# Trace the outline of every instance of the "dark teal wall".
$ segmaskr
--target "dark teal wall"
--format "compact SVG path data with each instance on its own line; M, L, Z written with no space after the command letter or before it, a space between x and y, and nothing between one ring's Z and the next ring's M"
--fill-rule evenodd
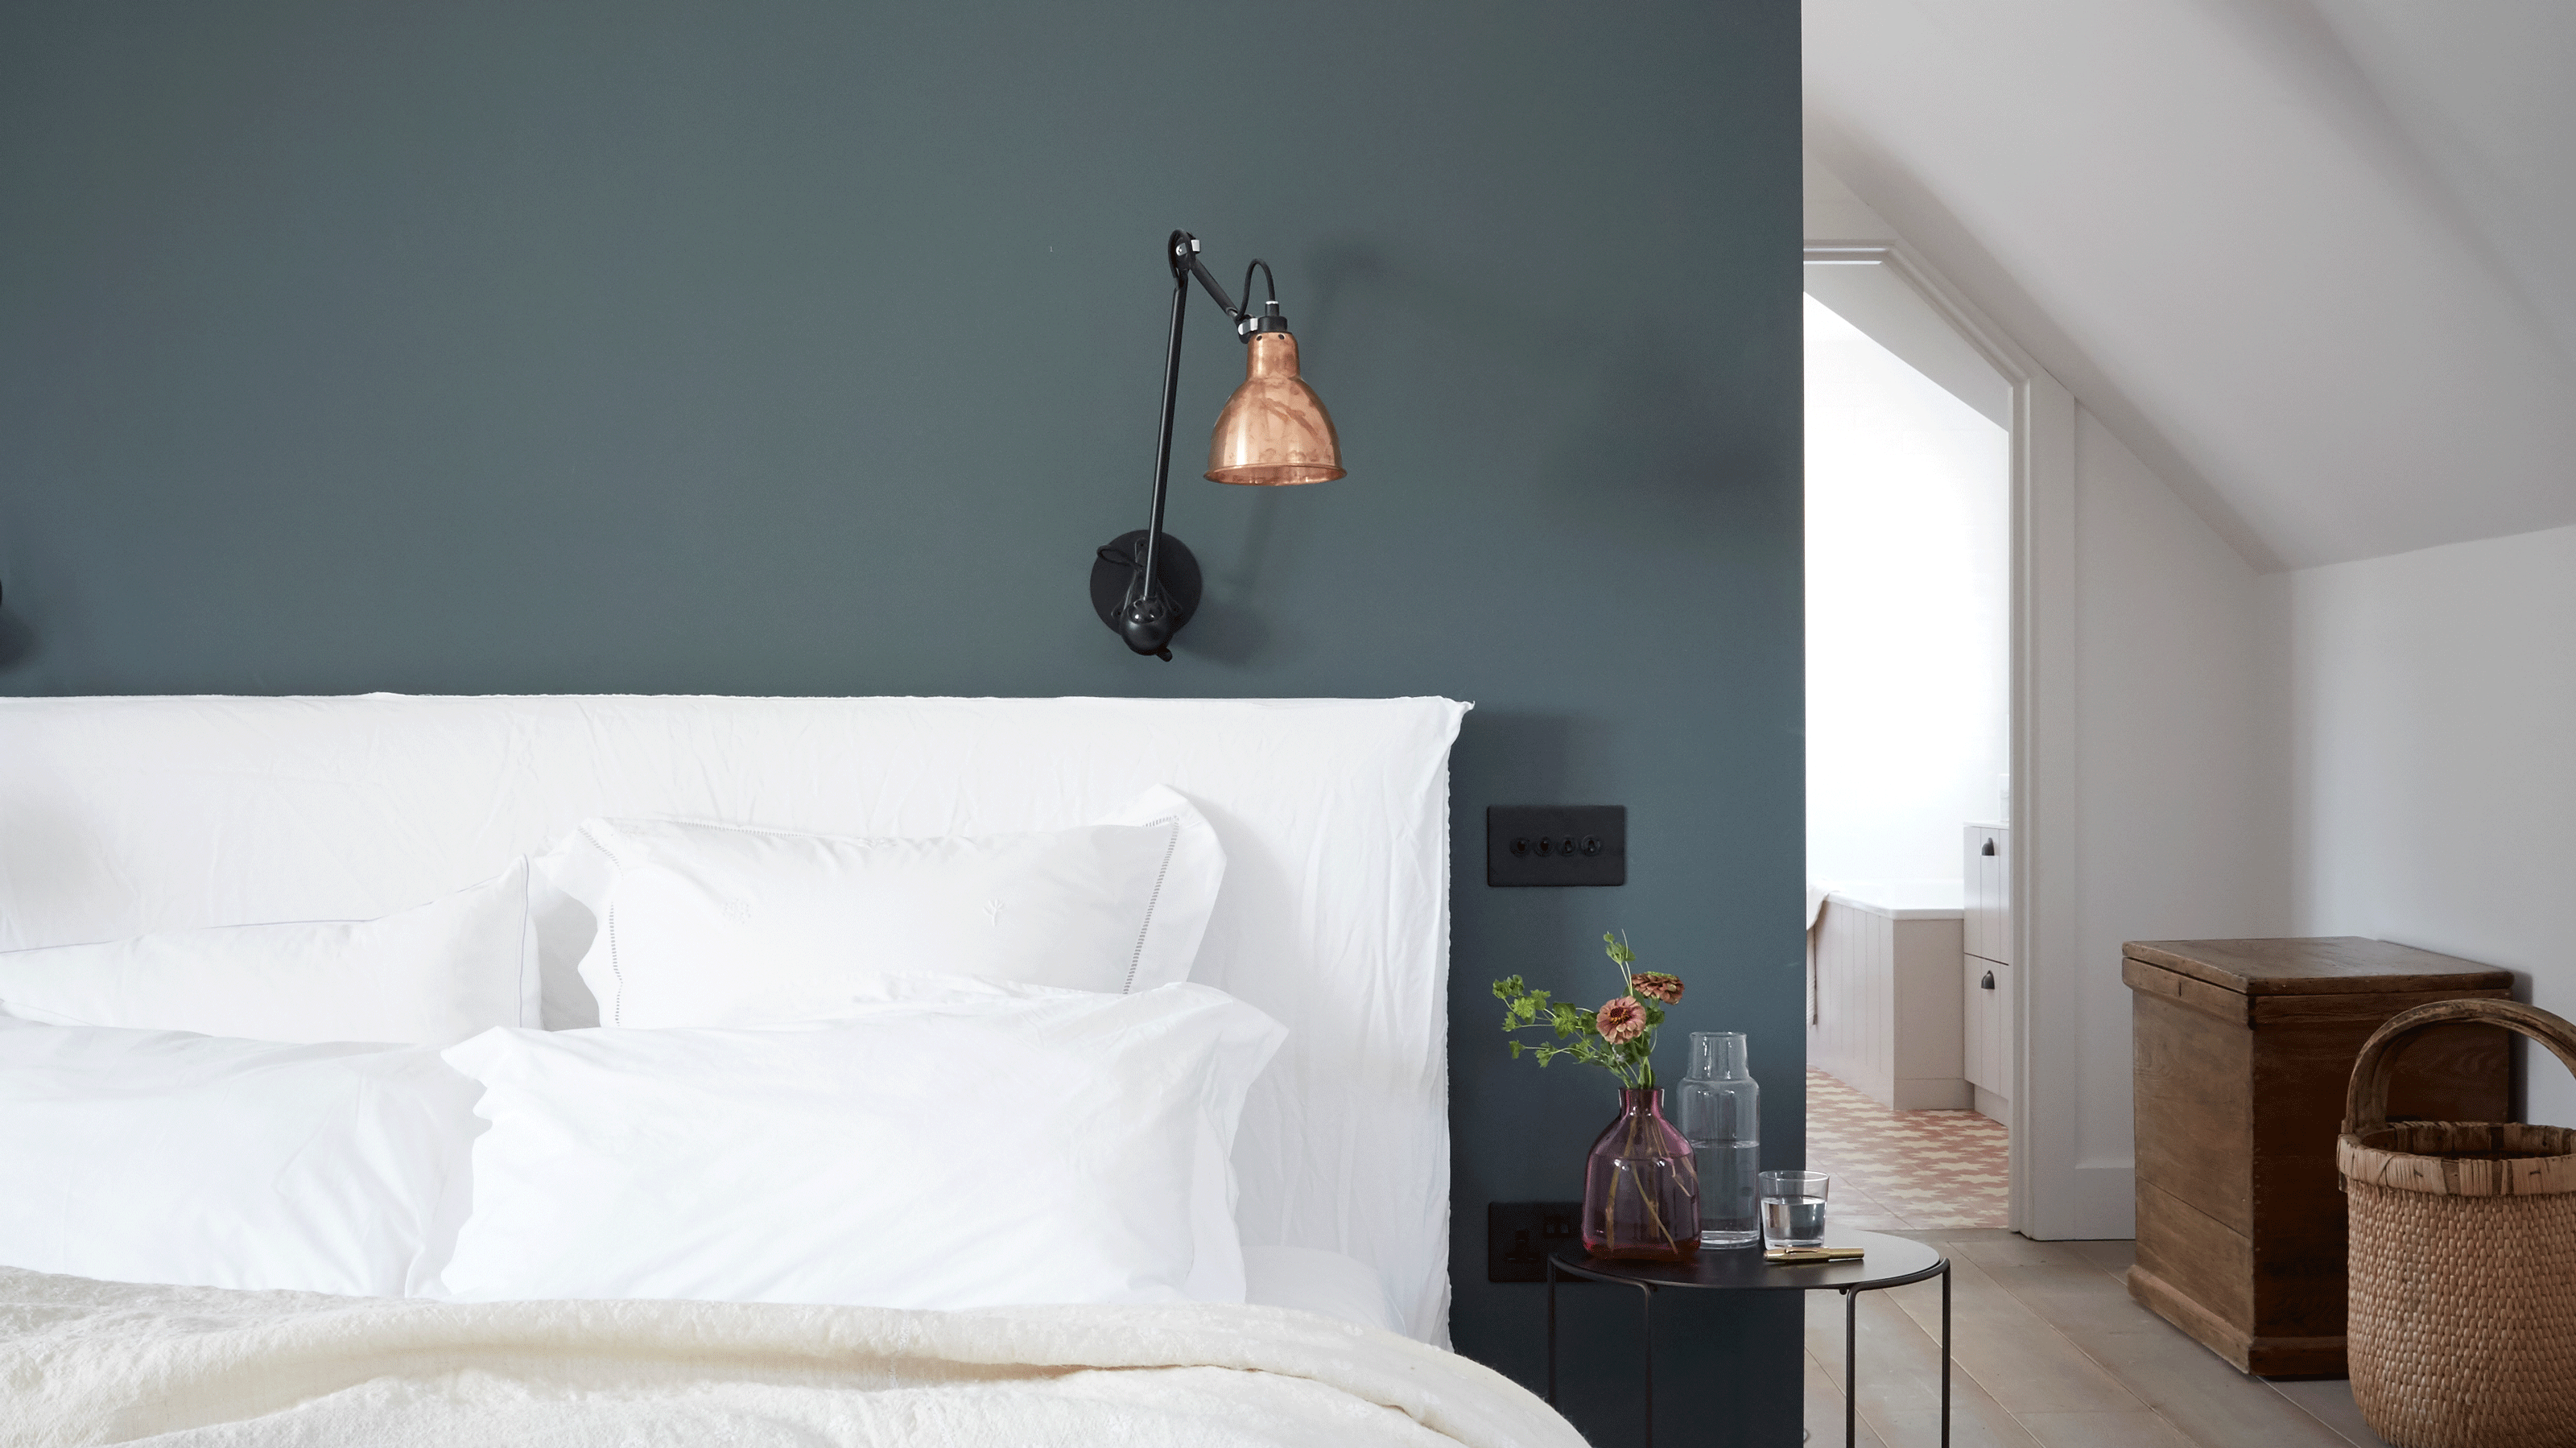
M1485 982L1515 971L1583 998L1610 991L1594 938L1624 927L1645 961L1691 981L1676 1026L1752 1031L1777 1165L1797 1154L1801 999L1798 8L1789 0L1662 4L1057 4L31 3L0 12L0 692L707 691L754 693L1448 695L1477 702L1457 751L1454 1075L1459 1346L1534 1381L1540 1340L1537 1290L1482 1282L1483 1202L1574 1193L1579 1156L1613 1104L1604 1082L1504 1062ZM1092 547L1143 522L1168 283L1157 252L1171 227L1199 232L1228 287L1262 253L1346 444L1349 480L1277 493L1197 482L1195 460L1242 355L1209 308L1191 319L1171 527L1208 565L1211 601L1172 665L1128 657L1083 599ZM1632 883L1619 890L1489 891L1478 852L1487 803L1622 801L1632 808ZM1669 1400L1778 1437L1799 1397L1794 1315L1732 1325L1679 1303L1666 1381L1698 1378L1701 1348L1725 1346L1726 1367ZM1586 1299L1586 1428L1628 1432L1629 1306Z

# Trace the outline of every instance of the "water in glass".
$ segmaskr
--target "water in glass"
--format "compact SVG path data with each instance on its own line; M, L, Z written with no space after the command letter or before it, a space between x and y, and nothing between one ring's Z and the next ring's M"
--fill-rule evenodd
M1823 1197L1767 1197L1762 1202L1764 1232L1768 1245L1775 1247L1806 1247L1819 1245L1823 1242L1827 1203Z
M1823 1173L1784 1170L1760 1173L1762 1227L1766 1246L1774 1248L1814 1247L1823 1243L1830 1179Z

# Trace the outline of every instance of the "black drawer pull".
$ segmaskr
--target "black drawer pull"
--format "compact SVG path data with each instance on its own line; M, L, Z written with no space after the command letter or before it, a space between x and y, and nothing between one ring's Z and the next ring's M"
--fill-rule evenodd
M1995 977L1992 971L1988 971L1983 974L1980 984L1980 989L1991 990L1996 989Z
M1983 843L1980 854L1986 857L1994 857L1997 853L1995 842L1990 838Z

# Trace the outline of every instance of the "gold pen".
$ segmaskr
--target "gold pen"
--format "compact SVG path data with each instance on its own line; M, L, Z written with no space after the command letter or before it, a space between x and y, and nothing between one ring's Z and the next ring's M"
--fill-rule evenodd
M1789 1264L1818 1263L1861 1260L1864 1256L1865 1248L1853 1246L1833 1246L1810 1248L1772 1248L1764 1250L1764 1259L1769 1262Z

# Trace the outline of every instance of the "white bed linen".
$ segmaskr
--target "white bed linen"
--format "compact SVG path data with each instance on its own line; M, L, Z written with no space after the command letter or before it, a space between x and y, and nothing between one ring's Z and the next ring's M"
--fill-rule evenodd
M196 1033L238 1039L308 1043L361 1041L445 1046L496 1026L536 1026L540 1019L539 961L528 862L522 857L493 879L377 919L285 921L159 932L118 940L0 952L0 1013L47 1023Z
M644 1298L955 1308L1010 1304L1242 1300L1246 1286L1225 1168L1246 1092L1281 1041L1280 1027L1261 1013L1206 986L1180 982L1130 996L1070 992L874 1005L836 1021L760 1029L640 1028L490 1032L443 1054L484 1089L473 1111L491 1124L472 1147L472 1206L444 1274L444 1290L459 1299Z
M1449 1172L1445 1054L1448 852L1447 753L1465 706L1439 699L1358 701L597 698L367 698L338 699L111 698L0 700L0 948L58 944L252 920L374 918L489 876L513 856L543 851L588 816L684 817L824 834L921 836L1065 828L1100 818L1151 785L1168 784L1195 802L1219 835L1228 865L1193 976L1262 1009L1292 1034L1248 1102L1237 1160L1244 1241L1340 1251L1380 1273L1410 1335L1446 1341ZM547 973L549 1024L575 1020L588 995L568 970Z
M1017 1307L963 1312L667 1302L450 1304L120 1285L0 1269L0 1383L10 1444L36 1448L147 1441L165 1448L454 1448L467 1444L540 1442L562 1448L692 1448L715 1443L806 1443L868 1448L1308 1448L1582 1448L1579 1434L1530 1393L1477 1363L1398 1336L1300 1312L1245 1306Z
M1401 1331L1401 1326L1377 1274L1359 1262L1338 1253L1309 1248L1257 1247L1243 1249L1246 1303L1312 1312L1353 1324L1388 1331Z
M674 821L587 820L543 860L550 879L602 921L579 967L607 1025L714 1027L825 1019L890 976L937 973L1116 994L1187 980L1223 878L1223 852L1206 820L1178 793L1158 785L1103 821L1056 832L861 839Z
M180 1033L0 1022L0 1264L118 1280L381 1295L429 1291L455 1224L472 1132L474 1087L425 1047L277 1044ZM0 1385L0 1443L5 1443L8 1391Z

